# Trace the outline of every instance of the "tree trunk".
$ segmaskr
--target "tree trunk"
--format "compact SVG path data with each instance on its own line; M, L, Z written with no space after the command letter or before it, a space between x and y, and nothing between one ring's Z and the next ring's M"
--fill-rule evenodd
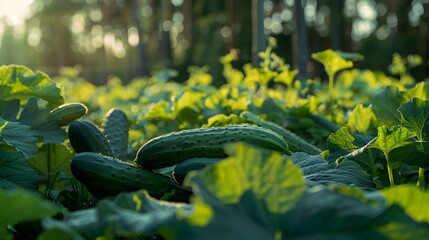
M144 36L144 32L142 28L139 13L140 8L137 0L129 0L131 4L129 4L135 26L137 30L139 37L140 40L138 46L139 53L140 65L138 72L139 75L144 76L148 76L150 73L149 61L148 61L146 49L143 42Z
M265 16L264 15L263 2L265 1L261 0L252 0L252 39L253 37L252 44L252 60L253 64L255 67L259 66L260 60L259 56L258 58L258 53L265 50L267 46L267 40L264 31L264 26L263 24Z
M307 68L309 60L309 54L307 40L307 29L305 17L304 12L305 1L299 0L294 0L295 10L295 18L296 24L295 39L295 43L294 49L295 53L294 59L296 59L298 63L298 68L299 72L297 78L301 81L306 81L308 78L308 72Z

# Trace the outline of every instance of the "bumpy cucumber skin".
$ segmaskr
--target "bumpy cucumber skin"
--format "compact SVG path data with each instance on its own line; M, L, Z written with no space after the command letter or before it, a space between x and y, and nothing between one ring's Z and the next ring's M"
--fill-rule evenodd
M111 150L113 155L112 156L119 159L126 159L128 144L128 130L129 126L128 119L126 115L121 109L113 108L107 112L104 118L103 125L103 131L108 141Z
M98 127L92 123L86 120L77 120L72 122L69 126L68 133L68 137L72 146L76 153L87 152L93 152L102 154L108 156L112 156L112 152L109 145L107 140L104 135Z
M225 144L239 142L243 142L255 146L284 153L288 150L287 145L282 137L273 131L260 127L249 125L231 125L231 126L186 130L163 135L153 139L144 144L138 151L135 161L139 166L149 169L157 169L172 166L190 158L200 157L217 158L223 158L227 156L224 150Z
M322 151L315 146L309 143L294 133L274 123L260 119L258 116L250 112L242 112L241 116L250 121L260 126L274 131L282 136L291 148L293 148L299 151L305 152L312 155L316 155L321 153Z
M84 104L78 103L67 103L69 104L64 104L52 110L51 109L50 115L56 122L58 126L65 126L69 125L72 121L76 120L82 117L86 114L88 110L86 106Z
M172 175L174 179L178 184L182 185L184 179L189 172L194 170L198 170L210 165L213 165L223 159L221 158L192 158L190 159L184 160L184 161L176 165L172 173Z
M171 194L167 200L179 202L188 202L192 192L188 189L182 187L176 184L170 177L137 167L114 158L91 152L84 152L75 155L70 162L70 166L73 176L81 182L88 190L91 194L100 199L105 197L114 196L122 192L130 192L144 189L153 197L158 199L162 197L166 194Z

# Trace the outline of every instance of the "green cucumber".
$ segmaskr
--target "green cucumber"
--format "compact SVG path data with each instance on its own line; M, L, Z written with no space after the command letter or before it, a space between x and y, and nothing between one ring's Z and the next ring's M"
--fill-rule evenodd
M239 142L243 142L258 147L271 150L278 151L283 153L288 151L287 145L282 137L273 131L265 128L249 125L231 125L231 126L208 128L194 129L175 132L157 137L147 142L138 150L135 162L143 168L152 169L157 169L175 165L187 159L197 157L222 158L228 156L224 151L225 144Z
M168 200L179 202L188 202L192 192L188 189L178 185L169 177L165 175L152 172L116 159L114 158L91 152L84 152L75 155L70 162L70 166L73 176L85 186L91 194L100 199L105 197L114 196L122 192L129 192L141 190L145 190L153 197L159 199L168 196Z
M87 152L93 152L102 154L108 156L112 156L112 152L106 138L99 128L94 124L86 120L77 120L70 123L68 131L68 137L72 146L76 153Z
M242 112L241 116L250 121L258 125L272 130L279 134L283 137L290 147L295 149L299 151L307 153L311 155L319 155L322 151L318 148L312 144L303 139L294 133L286 129L279 125L272 122L266 121L261 119L256 115L250 112Z
M189 172L194 170L198 170L210 165L212 165L220 161L223 158L192 158L184 161L176 165L173 171L172 175L174 179L178 184L182 184L184 179Z
M113 155L112 156L119 159L125 159L127 155L128 141L128 130L129 126L128 119L126 115L123 111L119 109L113 108L107 112L104 118L103 123L103 132L107 139L111 150Z
M88 111L87 107L83 104L79 103L67 103L69 104L64 104L50 111L50 117L54 119L58 126L64 126L68 125L73 121L78 119L84 116L87 112Z

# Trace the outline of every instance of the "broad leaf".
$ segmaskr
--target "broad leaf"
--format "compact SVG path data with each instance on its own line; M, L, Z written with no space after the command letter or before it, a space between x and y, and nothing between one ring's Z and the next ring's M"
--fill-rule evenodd
M35 156L34 158L30 159L30 163L33 168L39 173L43 175L48 176L49 174L53 174L58 171L68 173L70 173L70 159L73 157L74 153L64 145L56 144L43 144L40 148L39 152Z
M346 60L338 53L330 49L324 51L311 54L312 58L320 62L324 65L326 73L330 76L334 76L337 72L344 69L353 67L353 62L351 61Z
M38 151L38 147L36 146L36 142L38 141L36 132L32 130L30 126L23 125L18 122L5 121L4 119L0 118L0 146L3 144L14 147L17 152L21 152L26 158L30 158L34 156Z
M21 113L19 118L19 122L24 124L30 126L33 131L37 132L37 135L43 138L43 141L49 143L62 143L66 136L64 130L59 127L56 123L55 119L50 118L50 110L47 108L43 108L39 109L36 97L29 98L27 103L24 107Z
M140 237L157 232L162 227L176 220L176 213L179 208L184 208L188 205L180 204L171 204L151 198L144 192L140 191L132 193L124 193L119 195L113 200L107 199L100 201L95 208L88 209L72 212L65 214L63 221L48 219L43 222L44 228L48 230L46 234L52 234L56 232L61 232L65 235L82 237L86 239L95 239L102 236L109 237L115 236L118 237Z
M328 160L331 162L336 161L340 161L344 159L352 159L362 167L365 171L369 173L373 173L374 169L374 161L377 154L374 152L375 150L369 148L369 144L376 140L372 137L367 135L357 134L353 134L349 132L347 128L343 127L328 137L327 142L329 151Z
M418 223L406 215L402 209L397 206L388 206L382 203L376 204L367 204L372 200L364 198L356 189L354 194L350 195L351 188L346 195L344 193L321 188L315 188L305 194L296 205L283 219L283 226L285 239L324 239L328 240L335 239L339 240L346 239L354 240L365 239L413 239L424 238L429 232L429 225Z
M353 110L350 115L347 123L348 127L361 133L364 133L368 131L374 118L374 115L371 108L364 108L362 104L358 104Z
M382 151L385 155L389 155L389 154L393 149L408 145L411 142L407 140L409 140L415 136L415 134L411 132L407 129L403 127L393 127L389 128L385 126L377 127L378 132L378 136L376 141L371 144L370 147L378 149Z
M393 149L389 154L391 158L392 163L396 162L399 164L403 162L408 164L412 166L418 166L422 168L425 168L429 166L429 141L424 141L422 142L418 141L414 141L404 146L397 148Z
M292 161L283 159L281 155L277 153L268 153L239 144L229 148L228 153L234 156L220 162L215 167L207 170L199 176L206 184L211 193L215 194L222 202L231 204L239 201L243 193L250 190L258 200L265 204L268 209L274 213L281 213L285 212L292 207L296 199L306 188L303 181L302 174L299 168L294 167Z
M20 109L20 101L17 99L10 99L12 100L4 101L0 100L0 117L8 121L15 121L17 117L18 113Z
M290 160L282 159L281 155L277 153L264 152L241 144L236 144L227 149L233 156L216 164L212 167L206 168L185 180L188 184L191 183L195 191L203 198L204 202L213 208L214 218L204 227L181 226L177 231L177 239L268 239L274 237L282 220L277 216L285 213L294 207L296 202L306 189L301 171ZM243 231L243 226L246 226L247 231Z
M6 100L18 98L18 99L26 101L31 96L35 96L44 100L55 106L62 104L64 100L60 93L60 89L56 85L46 74L39 72L34 73L33 71L23 66L15 65L7 65L5 66L0 66L0 95L2 100Z
M295 164L301 168L303 172L305 180L309 186L326 185L333 185L331 184L350 186L365 189L374 189L374 184L369 175L355 162L351 160L342 161L338 166L333 162L329 163L319 155L309 155L305 153L294 153L291 157Z
M409 91L405 92L405 96L406 95L408 99L415 97L425 100L429 100L429 82L425 81L427 82L421 82L417 84L412 88Z
M245 119L235 114L226 115L224 114L218 114L214 116L209 118L208 117L207 124L204 125L204 127L214 127L230 125L238 124L242 124L247 122Z
M397 110L400 106L404 99L402 94L397 87L390 86L385 88L384 88L382 92L377 95L372 101L372 109L376 117L376 121L378 126L386 125L389 126L399 125L401 122L401 116Z
M419 222L424 222L429 223L429 193L422 190L415 186L411 185L403 185L392 188L389 188L381 190L381 193L385 198L388 204L395 204L401 206L410 217Z
M12 225L21 222L25 221L38 220L47 217L52 216L60 212L61 210L58 206L44 199L39 195L22 190L4 190L0 189L0 235L4 236L5 233L3 231L7 225Z
M33 190L37 190L38 186L38 180L36 172L32 169L27 160L22 153L16 152L12 152L0 150L0 189L11 189L15 188L20 187Z
M424 141L429 140L429 100L424 100L417 98L413 98L405 103L401 104L398 110L400 112L402 121L401 125L405 127L411 131L416 134L418 141Z

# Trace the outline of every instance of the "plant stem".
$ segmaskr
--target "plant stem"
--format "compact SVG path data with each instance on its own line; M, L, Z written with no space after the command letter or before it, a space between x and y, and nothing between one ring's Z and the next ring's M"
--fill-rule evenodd
M334 105L333 104L334 98L334 75L330 74L329 77L329 90L328 88L330 106Z
M390 161L388 154L385 154L387 163L387 167L389 179L390 185L391 187L395 186L394 180L393 173L391 166Z
M375 166L373 153L372 150L373 149L368 149L370 163L371 165L371 173L372 177L376 176L377 171Z
M419 168L418 176L417 187L419 187L423 190L425 190L425 169L420 167Z

